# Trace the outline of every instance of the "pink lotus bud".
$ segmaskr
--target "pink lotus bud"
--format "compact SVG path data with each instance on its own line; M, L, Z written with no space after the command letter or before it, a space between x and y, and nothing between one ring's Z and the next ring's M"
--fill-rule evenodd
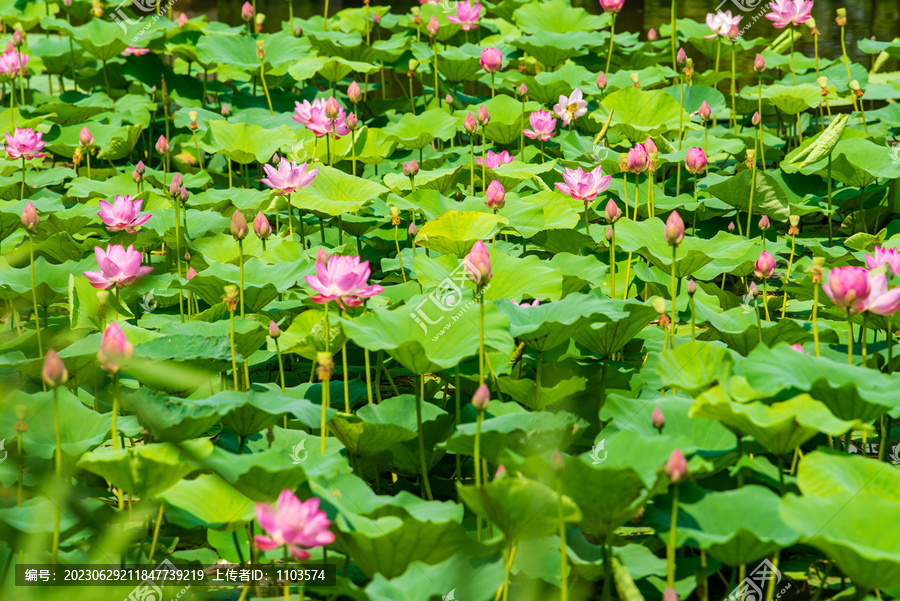
M754 112L753 117L752 115L751 121L754 126L756 126L760 124L761 118L759 112L757 111L758 112Z
M240 210L235 209L231 219L230 230L235 240L240 241L244 239L248 235L249 231L248 225Z
M804 351L802 344L791 344L790 347L793 350L803 353Z
M837 306L848 309L854 308L855 304L866 300L871 292L869 273L864 267L835 267L829 272L828 282L823 288L827 295Z
M329 256L326 250L322 247L320 247L317 252L317 263L321 263L323 265L327 265L329 260Z
M565 467L565 461L561 451L557 448L552 452L550 462L551 469L552 469L556 472L561 472Z
M117 323L113 322L106 329L101 339L100 346L97 356L102 368L111 373L116 373L131 360L133 353L133 347Z
M685 226L683 221L677 211L672 211L666 222L665 235L668 245L677 246L683 241L685 233Z
M142 175L144 174L146 168L144 164L140 159L138 163L135 167L134 171L139 174Z
M477 112L477 118L478 124L484 127L489 123L490 119L490 114L484 105L481 105Z
M477 411L482 412L488 408L490 401L490 395L489 390L486 384L480 384L472 398L471 404Z
M497 469L494 476L494 480L505 474L506 470L505 466L501 464Z
M254 16L253 5L249 2L245 2L242 6L241 12L241 16L244 21L250 21Z
M187 24L189 20L187 16L184 12L182 12L179 17L177 23L178 27L183 27Z
M72 5L72 0L63 0L63 4L68 7Z
M270 323L268 327L269 335L271 338L276 339L280 336L280 330L278 326L274 320L270 320Z
M759 229L763 231L767 230L770 226L770 222L767 216L763 215L758 224Z
M170 148L168 141L166 140L165 136L161 135L158 139L156 145L156 149L159 154L164 155L168 153Z
M501 209L505 206L505 190L501 183L497 180L493 180L486 190L486 198L485 203L486 207L495 211Z
M764 72L766 68L766 64L764 59L761 54L757 54L753 64L754 71L758 73Z
M470 111L466 117L464 121L464 127L465 131L471 135L475 133L477 129L476 119Z
M327 118L332 120L337 119L340 113L340 106L335 98L332 96L326 101L324 109L324 113Z
M464 263L470 279L474 281L479 286L486 285L492 278L490 257L483 241L478 240L474 245L471 251L466 255Z
M657 31L653 28L652 28L648 31L647 38L650 41L655 41L659 38L658 37Z
M611 197L607 203L605 209L605 214L607 221L611 223L615 223L621 216L621 211L615 202Z
M253 222L253 228L255 233L260 240L265 240L272 234L272 230L268 220L264 214L259 210Z
M694 295L696 292L697 287L695 282L692 278L688 282L687 287L687 291L689 295Z
M676 591L671 587L667 587L662 599L662 601L679 601L679 597Z
M40 219L35 207L30 200L24 208L21 217L21 222L24 228L32 232L32 233L36 232Z
M453 99L452 97L448 92L445 97L445 101L447 104L451 104L453 103Z
M729 222L727 228L729 232L733 232L735 230L735 226L734 222Z
M351 102L358 103L362 98L362 93L360 88L357 82L353 81L348 88L348 96Z
M607 79L605 74L606 73L602 72L597 76L596 83L599 89L604 90L607 85Z
M439 23L435 15L432 15L427 25L427 29L429 36L433 37L438 34L439 28Z
M84 126L81 130L79 136L79 142L82 148L87 148L93 145L94 139L88 127Z
M189 281L194 278L197 274L196 270L192 267L189 267L187 273L186 280Z
M49 388L53 389L65 383L68 379L68 374L65 366L62 360L56 351L51 348L48 351L43 363L41 374L43 380Z
M185 261L189 262L191 260L192 256L189 251L187 251L184 253L184 257Z
M748 288L748 295L754 298L758 295L759 291L758 287L755 282L751 282L751 283Z
M661 432L665 424L665 419L664 415L662 411L659 407L655 407L652 412L651 419L651 423L653 427Z
M687 56L685 51L682 46L678 51L676 57L676 61L679 66L683 65L687 60Z
M517 89L517 93L519 96L523 96L527 95L528 90L527 86L523 83L521 83Z
M403 174L409 177L413 177L418 174L419 170L419 166L415 158L413 160L403 163Z
M610 227L608 227L605 232L605 238L608 243L611 243L613 239L613 229Z
M665 471L670 480L673 484L677 484L683 481L687 474L688 468L686 460L681 450L676 448L671 454L665 465Z
M630 172L639 173L645 172L649 164L649 158L646 150L643 144L638 143L628 151L626 159L627 168Z
M350 113L345 120L345 125L349 130L354 131L358 128L359 124L358 118L354 113Z
M774 273L776 262L774 256L764 250L755 263L754 273L758 278L767 279L771 277Z
M228 117L230 114L230 110L227 104L223 104L221 108L221 113L224 117Z
M23 46L25 41L25 37L21 29L16 28L13 33L13 46L16 48Z
M625 0L599 0L600 7L607 13L612 14L616 14L621 11L624 5Z
M732 24L729 29L727 33L727 39L733 42L737 40L740 36L740 31L735 24Z
M702 148L698 147L692 147L687 152L685 162L685 166L688 172L692 174L698 174L704 171L707 165L707 158Z
M415 237L417 233L418 229L414 222L411 222L408 228L408 235L411 237Z
M645 149L648 155L658 154L658 149L651 137L648 136L644 144Z
M172 181L169 188L169 192L170 196L174 197L178 196L180 192L180 188L183 182L183 179L180 173L175 173Z
M698 111L698 114L703 121L708 121L711 116L711 108L705 100L704 100L701 105Z
M372 19L373 23L377 25L380 24L381 20L381 15L376 12L375 14L374 12Z
M501 69L503 58L502 52L498 49L492 47L484 49L481 53L480 62L482 68L489 73L495 73Z
M179 191L178 199L184 202L188 199L189 195L189 194L185 186L182 185Z

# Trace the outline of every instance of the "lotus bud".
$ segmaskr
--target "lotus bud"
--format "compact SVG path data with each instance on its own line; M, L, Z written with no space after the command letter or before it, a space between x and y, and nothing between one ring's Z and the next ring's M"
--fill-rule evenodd
M170 148L169 144L164 135L160 135L156 143L156 149L159 154L164 155L168 153Z
M561 472L565 467L565 461L561 451L557 448L552 452L550 461L550 465L552 469L556 472Z
M767 216L763 215L758 224L760 230L765 231L770 227L770 222Z
M662 411L659 407L655 407L652 412L651 419L651 425L661 433L665 425L665 419L664 415Z
M643 144L637 143L635 147L629 150L626 156L628 171L635 173L642 173L647 169L648 165L649 157Z
M245 2L242 6L241 12L241 16L244 21L249 21L253 18L254 14L253 7L250 2Z
M179 172L175 174L169 188L169 192L170 196L174 198L178 196L180 192L180 188L183 183L183 179Z
M15 48L19 48L24 45L25 41L25 35L23 31L18 26L14 29L13 36L13 45Z
M182 27L187 24L189 20L187 16L184 12L182 12L179 17L177 23L178 27Z
M847 23L847 12L845 8L837 8L837 16L835 20L836 24L840 27L845 27Z
M223 104L221 108L221 113L223 116L227 118L230 114L230 110L228 105L227 104Z
M52 389L66 383L68 379L68 374L65 366L62 360L56 351L51 348L48 351L43 363L41 372L42 378L48 387Z
M607 79L605 74L606 73L602 72L597 76L596 83L599 89L604 90L607 85Z
M687 171L692 174L698 174L704 171L707 165L707 158L702 148L698 147L692 147L687 152L685 162L685 166Z
M359 102L362 98L361 90L357 82L353 81L348 88L348 96L351 102L355 104Z
M100 347L97 354L101 367L105 370L115 374L133 358L133 346L127 339L124 333L116 322L112 322L106 329L100 341Z
M227 309L232 313L236 310L239 297L239 292L237 287L233 285L227 285L223 287L224 293L222 299L226 305Z
M140 175L144 174L146 168L144 164L140 159L138 163L135 167L134 172Z
M439 28L439 23L435 15L432 15L427 25L427 29L429 36L433 37L438 34Z
M372 20L375 25L379 25L381 21L381 16L377 12L373 14Z
M751 119L751 123L755 126L759 125L761 121L761 119L760 115L758 111L755 111Z
M32 233L36 233L40 219L35 207L30 200L24 207L21 217L21 222L24 228Z
M612 228L608 227L605 232L605 238L608 243L612 243L614 233Z
M527 86L523 83L521 83L517 89L517 93L519 96L523 96L523 97L527 95L528 90Z
M249 234L249 229L246 220L240 211L236 209L233 214L231 220L230 229L231 233L236 241L242 241Z
M599 0L600 7L608 14L616 14L621 11L624 5L624 0Z
M495 211L501 209L505 206L505 190L501 183L497 180L493 180L486 190L486 198L485 203L486 207Z
M408 228L408 234L409 236L414 238L416 236L418 229L415 223L411 222Z
M648 136L644 143L644 147L648 155L656 154L658 153L658 149L651 137Z
M761 54L757 54L757 55L754 61L753 66L755 72L760 73L764 72L766 68L766 64L764 59Z
M418 174L419 170L419 166L415 158L413 160L403 163L403 174L411 178Z
M676 62L678 66L683 66L687 60L687 56L685 51L683 47L680 47L677 53L676 58Z
M494 476L494 480L502 476L506 473L506 469L504 465L501 464L497 469Z
M197 272L193 267L189 267L187 273L186 280L189 281L194 278L197 274Z
M345 120L345 124L349 130L354 131L359 128L359 122L357 117L354 113L350 113Z
M491 47L483 50L480 57L480 64L485 71L489 73L496 73L502 67L503 57L502 53L499 49Z
M326 118L333 120L339 116L340 112L340 107L336 99L332 95L325 103L324 111Z
M634 72L630 74L630 77L633 82L635 88L639 88L640 87L639 80L639 74Z
M478 240L474 245L471 251L466 255L464 263L470 279L474 281L479 286L485 286L492 278L490 257L483 241Z
M478 124L484 127L489 123L490 119L490 114L484 105L481 105L477 112L477 118Z
M184 260L189 263L192 257L192 256L189 251L186 251L184 254Z
M70 7L72 4L72 0L63 0L63 4L67 7Z
M662 601L679 601L679 597L676 591L671 587L667 587L662 598Z
M473 114L469 112L466 117L464 121L464 128L467 133L471 135L475 133L477 129L477 125L476 120Z
M688 282L687 287L687 291L689 295L693 296L696 292L697 287L695 282L692 278Z
M94 139L90 130L87 126L83 126L79 134L79 142L82 148L88 148L92 146L94 142Z
M471 400L472 405L477 411L482 412L488 408L490 401L490 394L487 385L483 383L477 389Z
M764 250L755 262L754 269L754 273L758 278L765 279L771 278L774 273L776 262L774 256Z
M655 41L658 39L658 35L655 29L651 28L648 32L647 37L648 41Z
M448 92L445 97L445 101L448 105L453 103L453 99L451 95Z
M668 244L672 246L677 246L683 241L685 233L685 226L683 221L677 211L672 211L667 220L665 228L665 236Z
M259 210L253 222L253 229L258 238L262 240L266 240L272 234L272 230L268 220L264 214Z
M686 460L681 450L679 449L675 449L670 456L665 465L665 471L670 480L673 484L677 484L683 481L687 474L688 468Z
M605 214L607 221L611 223L615 223L621 216L621 211L615 202L611 197L607 203L605 209Z
M657 312L660 316L664 316L666 313L666 309L665 300L660 297L656 297L651 301L651 305Z
M178 197L182 202L183 203L189 198L189 194L185 186L181 186Z
M734 42L740 37L740 31L736 25L732 24L727 33L727 40Z
M701 105L697 113L704 122L709 120L711 116L711 108L708 104L706 100L704 100Z
M277 339L280 335L280 330L278 326L274 320L270 320L270 323L268 327L269 336L274 339Z
M731 223L730 221L727 227L727 228L729 232L733 232L735 229L735 225L733 221Z

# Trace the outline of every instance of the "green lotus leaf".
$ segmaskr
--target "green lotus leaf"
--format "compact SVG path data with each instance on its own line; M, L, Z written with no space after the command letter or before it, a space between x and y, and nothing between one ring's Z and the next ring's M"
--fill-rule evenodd
M648 136L655 138L671 131L678 131L680 126L691 122L690 116L679 104L677 100L665 92L658 90L649 91L634 87L629 87L612 92L603 99L598 110L591 113L589 117L600 123L605 123L609 117L610 112L613 112L610 130L619 132L634 143L643 142Z
M519 8L513 13L512 18L518 28L526 33L533 34L545 31L562 34L577 32L592 32L606 27L611 19L605 14L599 15L591 15L581 7L573 7L568 3L561 0L552 0L548 2L531 2Z
M458 125L457 120L442 109L433 109L417 115L406 113L398 121L382 129L386 140L395 142L406 148L415 149L421 149L437 139L446 141L453 137L456 133Z
M416 244L445 254L454 254L460 258L464 257L478 240L488 240L497 233L499 226L507 221L504 217L489 213L451 210L434 219L430 220L423 225L416 236Z
M557 102L560 95L569 95L575 87L579 87L585 83L594 81L596 77L584 67L570 63L567 63L555 71L544 71L534 76L530 75L525 78L524 82L528 90L529 98L542 104L552 106Z
M403 574L389 580L377 572L365 589L365 593L370 601L417 601L428 598L460 595L459 599L465 599L473 601L489 601L503 584L504 574L502 563L488 559L477 559L456 555L441 563L430 565L420 562L413 562Z
M202 527L228 531L235 531L254 518L254 501L233 488L217 475L204 474L192 480L182 480L158 496L165 506L165 514L170 521L184 528ZM209 501L215 499L214 504Z
M705 178L706 187L710 194L719 199L738 209L738 214L746 213L750 200L748 191L755 176L752 211L755 214L764 215L784 221L788 218L790 211L787 195L775 178L761 170L744 170L739 173L727 178L717 174L713 174Z
M376 405L372 404L363 406L355 415L351 414L338 413L331 419L330 428L337 437L352 454L359 457L375 455L398 443L413 440L417 435L414 399L413 395L403 395L387 399ZM429 403L423 403L423 422L432 417L429 412L434 412L438 409Z
M551 350L575 336L577 332L589 322L598 319L607 307L602 294L598 289L588 294L572 294L562 300L534 307L528 306L519 306L507 301L497 301L494 306L510 320L510 334L539 352Z
M621 220L616 224L616 248L629 252L636 252L646 258L665 273L671 274L673 255L673 247L666 242L664 221L657 216L643 221ZM677 248L676 276L680 279L690 276L694 271L709 263L712 259L706 252L706 241L696 237L687 236ZM599 237L604 237L604 231L595 234Z
M570 58L584 55L588 51L581 49L595 40L595 35L587 32L581 32L559 33L547 31L538 31L537 33L519 38L511 41L512 45L522 51L534 57L551 72Z
M317 175L310 185L292 194L292 205L302 209L315 211L329 215L340 215L346 212L355 212L385 192L386 188L375 182L350 175L342 171L328 167L320 167Z
M56 26L71 35L75 42L86 51L97 59L106 62L116 57L129 45L125 40L125 33L119 25L110 21L106 21L99 19L92 19L84 24L76 27L62 23L57 24Z
M545 378L540 387L537 386L536 382L528 378L516 379L505 377L498 379L498 385L501 391L526 407L538 411L542 410L561 401L585 390L588 379L583 377L576 376L571 378L562 380L550 386L542 385L547 383Z
M268 129L255 125L251 125L241 122L230 122L222 120L213 120L207 122L209 128L205 135L199 139L202 148L208 152L213 153L220 152L233 161L244 164L248 164L256 162L265 163L269 161L274 153L283 146L295 143L296 137L289 127L283 125L273 129Z
M609 299L606 302L607 307L604 312L605 319L591 324L576 333L575 340L589 350L601 357L609 357L623 348L632 338L652 321L658 318L657 311L647 304L630 300L624 301Z
M772 102L780 111L790 115L794 115L803 111L816 108L821 101L821 90L818 86L810 84L803 84L795 86L786 86L777 84L764 87L762 97Z
M472 53L466 52L464 48L451 47L446 50L442 51L438 57L437 66L438 71L448 82L455 83L471 80L481 69L478 53Z
M254 258L249 258L244 265L244 294L245 310L249 313L257 312L283 292L295 286L305 276L313 273L312 263L307 260L277 263L272 265L267 265ZM175 283L174 287L183 288L193 292L211 306L221 302L224 287L240 282L240 267L227 263L213 263L208 267L198 272L197 275L183 285Z
M715 384L726 382L733 372L735 360L726 348L708 343L694 341L679 345L677 349L666 349L660 354L656 367L657 374L667 387L684 391L693 396Z

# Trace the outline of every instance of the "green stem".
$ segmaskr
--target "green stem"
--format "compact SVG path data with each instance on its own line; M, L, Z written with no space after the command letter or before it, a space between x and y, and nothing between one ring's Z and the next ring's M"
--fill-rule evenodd
M420 375L420 386L416 386L416 410L417 426L421 476L427 500L429 501L433 500L428 474L425 453L423 428L422 423L422 407L424 388L424 375ZM476 433L476 449L478 439Z
M848 337L848 366L853 364L852 356L853 358L853 339L852 322L850 321L851 317L850 310L849 306L846 310L847 319Z
M371 377L371 371L369 350L366 348L364 351L364 355L366 375L367 398L369 404L373 404L373 397Z
M62 466L61 435L58 402L58 387L53 387L54 414L54 427L56 443L55 456L55 474L58 481L62 482ZM60 524L61 512L60 503L55 503L55 507L54 530L52 546L52 563L56 565L60 540Z
M395 244L400 267L401 274L405 284L407 282L407 278L405 272L402 261L402 256L399 244L399 226L395 224Z
M244 317L245 313L244 292L244 257L242 240L238 240L239 250L239 266L240 268L239 272L240 284L240 316Z
M863 312L863 322L861 332L862 348L861 352L862 356L862 365L865 366L866 364L867 348L867 322L868 312Z
M677 36L676 29L676 12L677 0L672 0L671 5L671 19L670 23L671 31L671 36L670 40L672 63L672 69L677 70L677 61L676 40Z
M470 138L470 195L474 197L474 167L475 163L474 158L474 133Z
M276 352L278 360L279 370L279 374L281 386L281 390L284 395L285 389L285 383L283 365L283 361L282 356L277 338L274 340L276 348Z
M479 340L479 385L484 384L484 370L486 358L485 356L484 335L484 298L483 291L479 288Z
M691 315L691 341L694 342L695 340L695 319L694 300L693 295L689 295L689 300Z
M34 258L34 244L33 242L34 234L30 232L29 239L30 271L31 285L35 324L37 339L39 350L39 356L43 357L43 351L41 331L41 327L39 319L38 307L35 283Z
M671 305L672 303L671 312L672 316L671 321L672 338L671 339L671 347L674 351L675 345L676 317L676 270L677 246L673 245L672 247L673 256L671 274Z
M561 588L560 601L568 601L568 569L567 550L566 525L563 519L562 494L560 490L557 505L559 525L560 549L561 573Z
M667 586L674 589L675 585L675 553L677 524L678 506L678 497L679 489L677 484L673 486L673 495L671 516L670 525L669 538L667 546Z
M765 311L766 318L767 322L771 320L769 315L768 304L767 299L768 301L767 284L767 279L763 279L763 303Z
M735 100L736 86L736 51L735 42L732 40L732 69L731 92L732 116L733 122L734 134L738 135L737 124L737 117Z
M830 153L828 157L827 174L828 206L828 226L829 248L833 246L832 229L833 203L832 202L832 179L831 175L832 165L832 156Z
M230 309L230 340L232 364L234 383L234 390L239 391L238 374L236 360L235 342L234 325L234 311Z
M457 367L454 377L455 379L454 386L455 408L455 421L456 429L459 429L461 422L461 396L459 371ZM457 481L461 481L462 477L461 470L461 459L459 453L455 454L456 470L456 475Z
M616 14L612 14L612 18L610 34L610 43L606 62L606 66L605 70L608 74L609 72L611 61L611 57L614 45L614 36L615 30ZM673 11L674 9L674 2L673 4ZM674 28L672 34L674 35Z
M148 556L148 565L152 565L153 559L162 521L164 510L164 504L161 503L156 521L152 538L150 550Z
M20 200L24 200L25 186L26 184L25 179L26 165L26 161L25 156L22 156L22 182L21 187ZM13 96L14 98L14 93Z
M820 356L818 331L817 322L817 314L819 290L819 284L814 284L813 306L811 312L811 317L816 357Z
M612 233L610 244L610 261L611 283L610 287L611 289L610 297L614 299L615 297L615 272L616 268L615 259L615 224L613 223L610 225Z

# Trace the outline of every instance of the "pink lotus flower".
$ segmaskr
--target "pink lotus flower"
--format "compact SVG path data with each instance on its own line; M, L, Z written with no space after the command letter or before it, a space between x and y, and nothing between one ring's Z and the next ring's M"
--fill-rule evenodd
M439 29L439 23L435 15L432 15L427 25L427 31L430 37L434 37L438 33Z
M279 496L275 506L264 503L257 503L255 508L257 521L268 534L255 536L254 541L259 550L268 551L284 546L298 561L307 559L311 556L306 549L331 544L335 539L334 534L328 529L331 523L324 512L319 509L320 498L314 497L302 503L290 490L284 489Z
M142 277L152 272L152 266L141 266L141 253L130 246L126 249L121 245L113 244L105 251L99 247L95 247L95 256L100 269L96 271L89 271L83 272L95 289L108 289L113 287L122 288L135 282Z
M20 60L19 52L8 44L6 51L0 57L0 75L5 75L11 79L17 76L20 70L24 69L29 60L30 56L23 53Z
M360 262L360 256L351 256L333 255L327 259L327 264L317 259L316 266L316 276L305 276L306 282L319 294L311 297L314 302L324 304L334 300L343 309L361 306L365 299L375 296L383 291L383 287L379 285L367 285L370 274L369 261Z
M530 304L528 301L524 301L521 303L511 299L511 302L516 305L522 307L536 307L540 305L539 299L535 299Z
M847 309L854 308L868 298L871 288L868 277L868 272L865 268L849 266L835 268L830 271L827 284L823 287L826 293L837 306Z
M677 246L683 241L685 234L685 226L683 220L677 212L673 210L666 221L665 232L665 236L668 244L672 246Z
M485 203L486 207L495 211L501 209L505 206L505 190L501 183L497 180L493 180L486 190L486 196Z
M776 262L774 256L766 251L763 251L755 263L754 268L754 273L758 278L765 279L771 278L774 273Z
M298 189L304 188L311 184L318 172L318 168L307 171L307 163L303 163L298 166L295 161L289 163L286 158L282 157L277 169L271 165L266 164L262 167L268 176L260 181L266 185L276 191L276 195L282 195L289 194Z
M317 137L323 137L333 132L335 139L349 134L350 130L346 124L346 114L345 109L337 104L333 96L320 107L312 106L310 110L310 120L305 124L307 129L311 130Z
M887 264L892 272L897 275L900 275L900 254L896 248L892 248L888 249L876 246L873 255L866 253L866 265L869 270L873 270L882 265Z
M151 214L140 215L143 199L132 200L130 195L123 196L116 195L112 204L103 200L99 200L100 210L98 214L110 233L125 231L130 234L136 234L136 228L141 226L151 218Z
M598 194L608 189L611 182L611 175L604 176L602 172L602 166L598 166L594 169L586 173L579 167L575 169L564 168L564 183L556 183L555 185L559 191L570 196L574 199L581 200L586 204L595 199Z
M482 5L479 3L473 5L469 0L463 0L457 3L455 15L450 15L446 18L451 22L461 26L464 31L468 31L477 28L481 13Z
M177 23L178 27L183 27L188 23L189 19L187 15L183 12L182 12L179 17Z
M557 119L552 118L552 112L545 110L541 110L532 113L529 117L529 123L532 129L524 129L523 134L531 139L537 139L540 141L547 141L554 135Z
M811 18L811 10L814 4L812 0L776 0L768 4L773 11L764 16L773 22L774 27L780 29L790 25L794 26L805 22Z
M707 158L702 148L698 147L692 147L687 152L685 162L685 166L687 171L692 174L698 174L704 171L707 165Z
M646 171L649 166L649 156L643 144L639 143L628 151L626 158L626 163L629 171L637 174Z
M254 18L254 12L252 4L249 2L245 2L242 6L241 12L241 16L243 20L248 21Z
M464 264L470 279L479 286L486 285L492 277L490 257L483 240L478 240L464 259Z
M35 207L31 201L29 201L24 208L21 217L21 222L24 228L32 232L36 232L40 219Z
M362 98L362 92L357 82L353 80L348 88L348 97L354 104L359 102Z
M503 57L502 53L499 49L491 47L483 50L480 57L480 65L487 73L496 73L502 67Z
M114 374L121 370L133 357L133 346L127 339L124 333L116 322L112 322L107 327L102 336L97 356L102 369Z
M45 157L47 153L38 152L43 148L45 143L42 139L42 132L36 132L30 128L21 129L17 127L13 136L8 133L5 134L7 145L5 149L11 159L17 159L22 158L29 160Z
M491 150L488 150L484 160L484 164L491 169L496 169L501 165L511 163L515 158L505 150L500 153L495 153ZM482 163L482 157L476 157L476 163L480 166Z
M140 48L132 46L128 46L124 51L123 49L122 54L127 56L131 55L136 56L142 56L148 54L151 50L148 48Z
M315 98L311 104L308 100L304 100L302 103L295 101L295 113L292 119L297 122L305 125L312 120L312 109L324 109L325 99L319 98Z
M559 101L553 108L554 113L561 119L564 127L568 125L587 113L587 102L583 100L583 94L580 88L577 88L567 97L563 95L559 95Z
M868 272L869 293L867 297L856 305L855 311L860 312L867 311L873 314L884 316L892 315L900 309L900 286L889 290L887 288L887 276L883 273L876 273Z
M599 0L599 4L602 9L607 13L614 14L620 12L624 5L624 0Z
M189 267L186 276L186 281L189 281L188 282L192 279L197 275L197 272L193 267Z
M732 16L732 12L729 10L724 12L708 13L706 17L706 23L708 27L713 33L705 37L705 39L712 39L719 37L728 38L732 27L736 28L742 18L741 15Z

